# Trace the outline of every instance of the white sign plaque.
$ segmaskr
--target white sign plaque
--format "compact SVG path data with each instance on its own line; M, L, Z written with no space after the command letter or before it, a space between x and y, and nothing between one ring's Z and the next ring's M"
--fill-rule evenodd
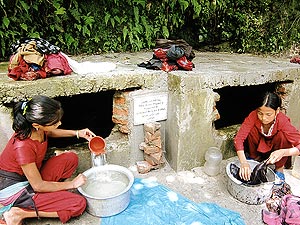
M134 100L134 125L138 125L153 122L155 122L168 119L167 118L167 105L168 97L167 93L163 93L159 94L154 94L143 96L135 97Z

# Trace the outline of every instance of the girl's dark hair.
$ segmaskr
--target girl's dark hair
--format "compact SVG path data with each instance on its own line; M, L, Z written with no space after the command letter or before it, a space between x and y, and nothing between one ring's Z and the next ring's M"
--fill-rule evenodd
M61 103L57 101L46 96L39 95L32 97L32 99L23 102L19 102L14 106L12 114L13 116L13 123L12 128L16 133L16 137L22 140L27 138L31 135L33 127L32 126L33 123L36 123L40 125L53 125L60 121L62 117L63 113L63 109L61 107Z
M275 110L276 110L281 107L282 101L280 96L275 93L269 92L268 92L263 96L263 100L261 106L264 106L269 107Z

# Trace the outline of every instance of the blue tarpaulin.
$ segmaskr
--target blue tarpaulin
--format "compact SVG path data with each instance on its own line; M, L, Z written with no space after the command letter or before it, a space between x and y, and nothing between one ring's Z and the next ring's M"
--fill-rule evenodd
M196 203L158 183L150 179L142 179L136 178L131 189L131 194L129 206L122 212L113 216L101 218L101 225L220 225L245 225L245 224L239 213L233 211L219 206L214 203Z

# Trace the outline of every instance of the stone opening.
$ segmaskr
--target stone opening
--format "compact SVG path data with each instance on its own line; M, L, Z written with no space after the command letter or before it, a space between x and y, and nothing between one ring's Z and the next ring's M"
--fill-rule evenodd
M229 87L229 86L218 89L213 90L220 95L220 100L216 102L216 108L220 115L220 119L214 121L214 125L216 130L226 127L242 123L246 116L260 104L260 98L264 92L268 91L272 92L274 91L278 93L283 97L283 105L287 104L284 101L286 98L287 91L284 85L293 82L291 81L285 81L287 82L282 82L268 83L260 85L243 86Z
M104 92L92 93L69 96L65 96L55 97L56 100L60 101L64 110L64 115L62 119L62 124L59 128L66 129L79 129L88 128L94 132L95 134L105 138L110 134L114 125L112 118L113 98L115 91L106 91ZM84 139L79 139L72 137L69 138L59 138L49 139L49 147L55 147L62 148L87 141Z

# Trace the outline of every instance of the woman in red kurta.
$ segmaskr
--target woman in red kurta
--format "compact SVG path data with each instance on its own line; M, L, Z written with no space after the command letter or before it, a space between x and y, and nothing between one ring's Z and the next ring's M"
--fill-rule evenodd
M78 164L78 156L73 152L65 152L52 157L45 162L44 160L47 149L48 137L68 137L75 136L84 138L88 140L96 135L87 128L78 131L58 129L63 112L59 102L45 96L34 96L31 100L24 102L17 103L13 110L13 128L15 132L0 156L0 204L4 206L0 210L3 214L6 224L11 225L21 225L24 218L39 217L58 217L62 223L66 222L72 217L81 215L85 209L86 205L86 199L80 195L70 192L69 190L77 188L86 182L86 177L82 174L69 181L63 181L71 177Z
M245 180L249 180L250 178L251 172L249 164L246 159L245 149L249 155L249 158L259 161L267 159L269 164L275 164L275 171L278 176L284 180L283 168L287 160L288 156L299 155L300 151L300 133L291 123L289 118L280 111L281 103L281 99L276 93L266 93L260 107L253 111L246 117L239 130L234 140L236 151L241 164L240 176Z

